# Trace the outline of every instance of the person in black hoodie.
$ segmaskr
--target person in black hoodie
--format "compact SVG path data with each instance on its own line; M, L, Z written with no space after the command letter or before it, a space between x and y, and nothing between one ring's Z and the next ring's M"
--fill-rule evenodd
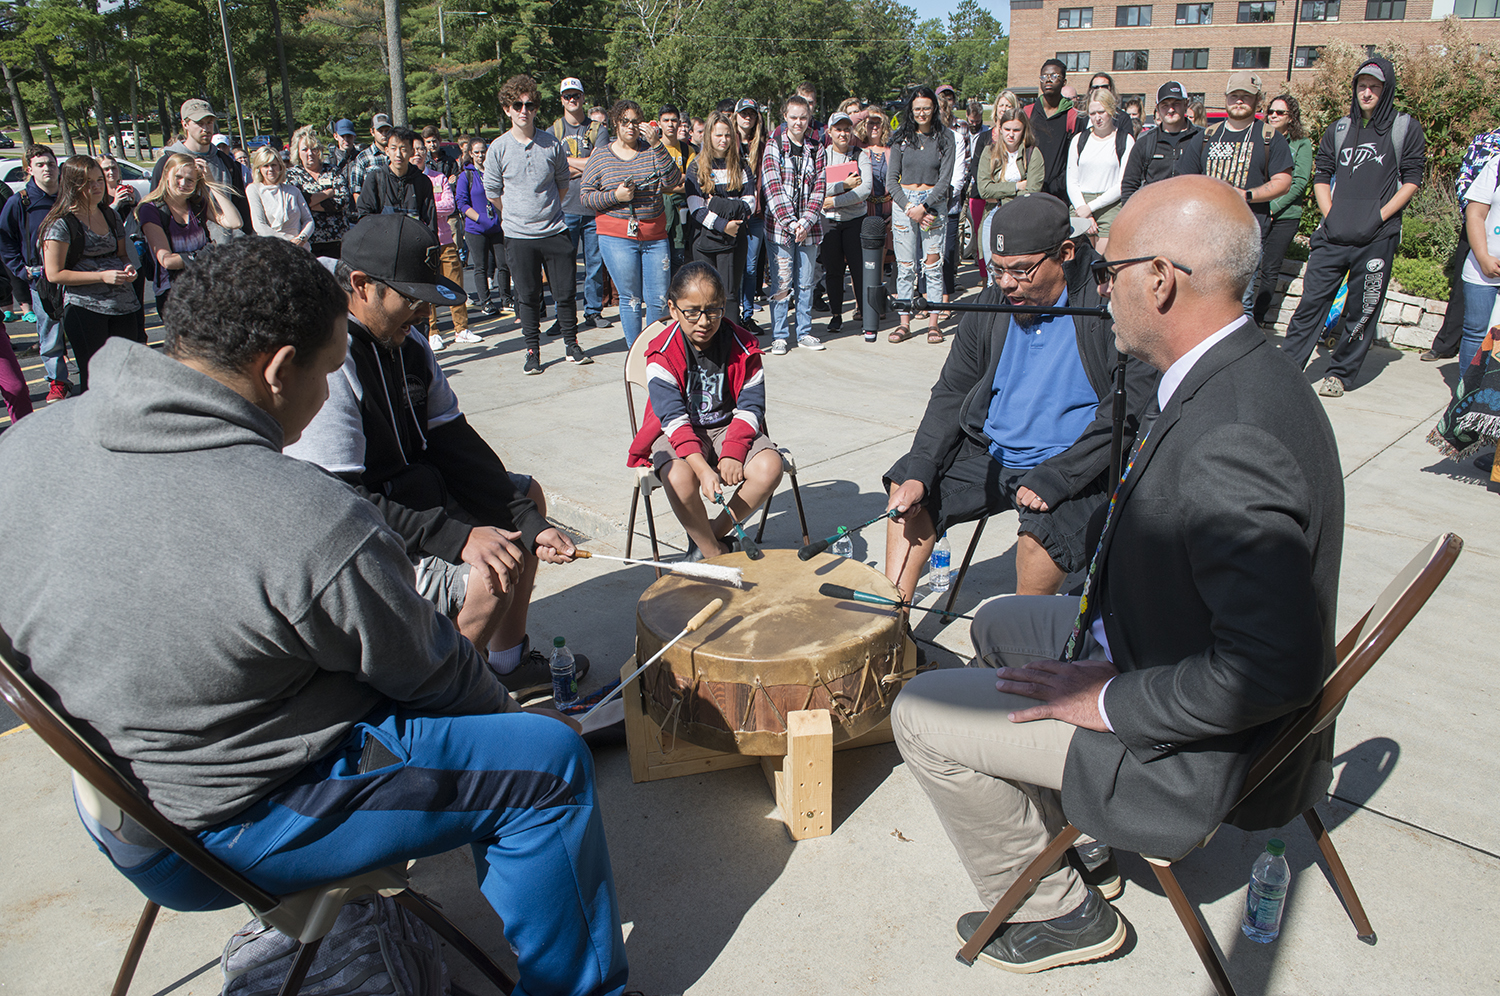
M1289 324L1281 349L1302 369L1310 359L1329 307L1347 274L1349 289L1342 330L1317 393L1326 397L1340 397L1356 378L1369 347L1386 291L1392 259L1400 240L1401 214L1419 188L1425 172L1426 150L1422 126L1412 116L1397 113L1394 105L1395 73L1389 60L1376 55L1362 63L1355 74L1350 115L1334 123L1324 133L1314 162L1313 193L1325 218L1312 237L1312 250L1304 272L1304 295Z
M433 186L422 170L412 167L411 160L418 139L415 132L407 128L396 128L386 144L387 165L366 172L356 203L356 215L359 220L373 214L404 214L421 222L436 235L438 222Z

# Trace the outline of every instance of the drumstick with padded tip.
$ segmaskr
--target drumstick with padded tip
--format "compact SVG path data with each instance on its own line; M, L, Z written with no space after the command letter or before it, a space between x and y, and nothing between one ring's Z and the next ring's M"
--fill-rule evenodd
M935 607L927 607L834 584L824 583L819 588L819 593L826 596L888 607L915 609L927 612L937 612L947 617L973 620L972 615L951 612Z
M842 527L832 535L803 547L798 552L799 559L805 561L825 551L844 535L858 531L884 519L894 519L901 513L896 509L891 509L855 527Z
M691 577L700 580L719 582L743 589L743 572L741 568L696 562L664 562L634 558L626 558L597 554L581 549L575 549L574 557L583 559L594 558L611 560L629 564L650 566L683 576Z
M648 667L655 662L672 646L690 633L698 629L718 612L724 605L723 598L715 598L690 619L682 631L662 646L658 652L628 676L620 681L619 685L597 703L578 721L582 724L586 724L589 718L609 702Z
M732 526L741 542L742 550L751 561L763 558L763 553L760 549L749 537L730 513ZM716 493L714 497L716 502L729 512L728 506L721 493Z

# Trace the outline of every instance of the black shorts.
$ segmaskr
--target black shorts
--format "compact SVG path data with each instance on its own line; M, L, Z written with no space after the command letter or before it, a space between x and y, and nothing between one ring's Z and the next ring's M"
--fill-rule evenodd
M952 525L972 521L1015 508L1015 494L1029 471L1006 468L992 458L986 448L966 437L951 465L940 470L936 483L928 489L922 503L933 520L939 536ZM1018 532L1033 535L1060 569L1070 574L1085 568L1093 551L1086 547L1086 535L1091 517L1109 498L1101 480L1043 513L1020 507ZM903 456L883 478L887 489L910 478L905 469L909 457Z

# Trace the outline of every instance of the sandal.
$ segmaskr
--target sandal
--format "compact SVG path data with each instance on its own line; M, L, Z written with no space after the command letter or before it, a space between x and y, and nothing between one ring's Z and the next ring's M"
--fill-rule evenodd
M904 324L889 333L888 340L892 343L900 343L905 341L914 335L909 325Z
M931 344L942 344L945 340L943 332L939 329L935 328L930 328L927 333L927 342Z

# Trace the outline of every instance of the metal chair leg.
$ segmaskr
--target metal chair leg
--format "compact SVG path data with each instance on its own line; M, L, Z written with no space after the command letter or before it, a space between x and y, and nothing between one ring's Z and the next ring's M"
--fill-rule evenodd
M950 614L953 608L978 544L988 520L988 516L984 516L978 522L961 564L957 575L952 584L949 596L944 608L944 615Z
M651 505L649 493L642 491L641 496L645 506L646 518L652 553L652 560L660 562L661 558L654 521L654 515ZM662 576L663 572L660 568L654 568L658 580Z
M447 943L479 969L502 993L509 994L514 990L515 982L487 953L444 914L423 897L409 889L392 898L424 922Z
M803 545L807 545L811 542L797 478L796 472L792 470L789 474L792 490L798 514L802 533Z
M1152 861L1151 866L1168 897L1212 981L1219 996L1235 996L1235 991L1197 913L1187 899L1169 866L1156 864Z
M768 517L770 505L775 496L775 490L767 497L762 507L762 513L757 531L754 540L756 544L760 544Z
M317 938L312 941L299 945L294 961L278 992L278 996L295 996L300 992L302 984L320 946L322 938Z
M1061 859L1066 851L1080 837L1080 831L1069 822L1026 868L1020 877L1015 881L957 954L957 959L967 965L972 966L980 951L1004 923L1025 900L1048 870Z
M638 480L633 489L627 528L627 538L624 554L626 558L630 558L634 535L634 529L641 492Z
M1377 938L1349 876L1324 825L1314 809L1310 808L1303 814L1305 820L1330 868L1336 890L1343 902L1361 940L1373 945Z
M111 992L111 996L125 996L128 990L161 906L147 899Z

